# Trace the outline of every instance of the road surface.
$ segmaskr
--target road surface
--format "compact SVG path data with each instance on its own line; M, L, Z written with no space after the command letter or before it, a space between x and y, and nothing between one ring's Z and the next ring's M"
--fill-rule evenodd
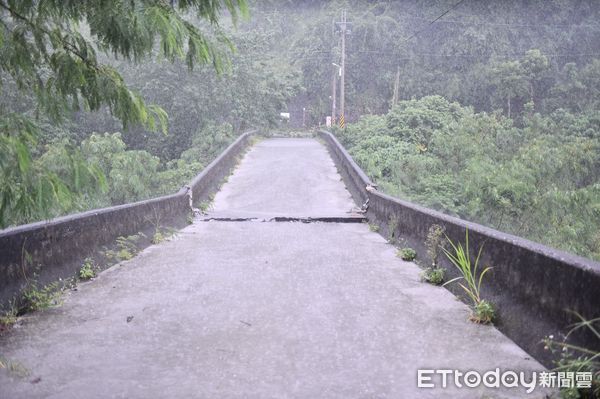
M0 370L0 398L458 398L539 398L545 396L539 389L529 396L521 389L456 388L451 382L448 388L426 388L417 388L417 369L477 370L482 374L488 370L543 371L543 367L495 328L468 322L468 308L445 289L420 282L418 266L395 257L395 249L364 223L339 223L263 222L270 216L345 216L355 207L323 145L313 139L268 139L255 144L216 197L211 214L256 218L249 221L196 221L167 242L149 247L138 256L109 269L65 295L63 306L26 316L20 326L0 340L0 355L29 372L21 377L18 371Z

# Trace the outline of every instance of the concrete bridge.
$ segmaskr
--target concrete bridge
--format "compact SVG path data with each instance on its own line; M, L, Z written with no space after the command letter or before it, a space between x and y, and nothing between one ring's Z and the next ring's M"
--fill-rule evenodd
M0 370L0 398L441 398L493 398L544 397L548 392L538 388L529 396L523 388L456 387L450 375L447 388L441 388L441 375L431 375L435 388L417 388L418 369L441 369L486 372L491 370L544 371L544 367L493 326L476 325L468 321L469 308L446 289L421 282L417 265L399 259L393 246L366 225L324 144L314 139L264 139L251 148L218 193L209 212L178 232L172 240L145 248L138 256L102 272L98 277L65 294L61 307L27 315L21 325L0 339L0 354L29 370L27 378Z

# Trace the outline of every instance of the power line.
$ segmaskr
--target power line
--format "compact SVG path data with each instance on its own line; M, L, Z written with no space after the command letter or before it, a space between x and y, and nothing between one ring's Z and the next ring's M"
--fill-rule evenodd
M486 58L503 57L505 58L526 56L525 52L521 53L513 53L499 54L493 53L488 56L471 54L445 54L423 53L413 53L411 58L420 57L446 57L450 58L454 57L473 58ZM322 59L330 56L333 52L324 50L322 51L316 51L308 53L289 53L285 54L290 57L295 56L299 59ZM600 58L600 53L583 53L561 54L543 53L543 55L550 58L557 57L596 57ZM391 51L379 50L357 50L352 53L359 54L385 54L389 55Z
M561 25L539 24L521 24L503 23L481 22L476 22L453 20L443 20L438 23L455 24L467 25L484 26L494 26L512 28L538 28L542 27L553 28L586 29L596 30L600 30L600 26L590 25ZM406 14L400 16L400 18L429 21L428 19L416 16Z
M441 23L452 23L468 25L476 25L483 26L487 25L494 26L502 26L511 28L528 27L550 27L583 28L600 29L600 26L588 25L547 25L525 24L511 24L489 23L470 22L451 20L445 20ZM460 0L434 19L430 21L424 18L414 16L407 14L410 18L429 21L427 25L421 29L415 32L407 38L403 39L404 42L407 42L415 37L443 18L447 14L455 9L466 0ZM443 54L416 54L416 56L447 57L459 57L482 58L486 56L462 54L447 55ZM600 54L543 54L548 57L600 57ZM523 53L521 54L492 54L486 58L501 57L516 57L526 55ZM380 51L358 50L354 53L390 54L390 51ZM315 51L307 54L332 54L331 51L323 50L325 51ZM461 14L475 17L479 16L468 14ZM312 59L312 57L302 57L308 59Z
M477 58L512 57L521 57L526 55L526 53L519 53L497 54L493 53L488 56L483 55L467 54L445 54L423 53L414 53L413 56L417 57L421 56L428 57L456 57ZM590 53L568 54L549 54L543 53L544 56L552 58L555 57L600 57L600 53ZM362 51L356 51L353 53L378 54L390 54L390 51L372 50L364 50Z
M447 10L433 20L428 23L427 26L416 32L408 38L403 41L407 42L411 40L411 39L415 37L419 34L427 29L436 22L442 18L451 11L457 7L465 1L466 0L460 0Z
M541 27L543 26L558 27L564 28L579 27L597 29L599 30L600 26L596 25L585 24L579 25L557 24L505 24L508 25L522 26ZM453 14L460 16L479 18L483 15L472 14L461 12L456 12ZM498 25L504 25L499 23L498 23Z
M415 32L409 37L405 39L402 40L406 42L407 42L418 35L420 33L424 31L430 27L432 25L442 18L451 11L458 7L461 4L466 0L460 0L452 6L437 17L429 22L425 27Z

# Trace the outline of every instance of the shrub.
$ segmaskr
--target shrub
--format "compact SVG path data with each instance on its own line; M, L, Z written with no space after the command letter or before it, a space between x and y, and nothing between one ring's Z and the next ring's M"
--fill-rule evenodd
M163 235L162 231L158 230L154 233L152 240L151 240L153 244L158 244L164 241L165 239L164 235Z
M486 300L482 300L476 304L474 308L474 314L472 318L473 321L479 323L488 324L494 321L495 315L495 311L494 307L491 303Z
M397 256L406 261L412 261L416 258L417 254L415 250L411 248L404 248L400 250L399 250L397 254Z
M34 311L56 306L60 304L60 298L61 290L58 283L54 282L39 289L36 283L32 283L23 293L23 307L25 311Z
M421 275L423 280L434 285L438 285L442 284L443 280L444 280L445 270L441 268L435 267L430 267L425 269Z
M379 226L375 224L371 223L369 225L369 230L372 232L378 232L379 230Z
M82 266L79 271L79 278L82 280L87 280L95 277L96 275L95 267L94 262L91 258L86 258Z
M443 245L442 239L445 232L445 228L439 225L435 224L430 226L425 243L427 250L427 254L432 263L431 264L433 268L437 268L439 256L441 252Z
M4 311L0 317L0 332L9 328L17 322L18 314L18 310L14 302L13 302L7 311Z
M575 387L565 388L561 388L561 397L566 398L600 398L600 353L596 350L575 345L568 342L569 336L576 331L582 329L588 330L591 334L597 338L597 346L600 345L600 317L588 320L576 312L571 311L571 313L580 320L572 325L571 329L564 337L562 341L557 340L551 335L547 337L543 340L546 350L550 350L554 354L560 354L559 359L554 363L558 366L553 370L560 372L572 372L576 373L580 372L591 373L592 380L589 388Z
M129 260L133 258L139 251L138 246L138 242L141 238L146 236L142 233L138 233L127 237L121 236L116 239L117 250L107 250L104 254L109 260L113 261L117 261Z

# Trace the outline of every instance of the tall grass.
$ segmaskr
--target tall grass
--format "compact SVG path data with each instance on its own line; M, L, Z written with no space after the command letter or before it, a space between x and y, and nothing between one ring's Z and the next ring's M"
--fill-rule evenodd
M560 358L556 362L557 367L554 370L562 372L586 373L590 373L592 376L589 388L573 387L565 388L561 389L561 397L588 398L600 398L600 352L594 349L579 346L567 342L571 334L580 329L586 329L596 337L600 344L600 317L592 319L587 319L578 313L573 311L568 311L580 320L571 325L571 328L562 341L556 341L552 335L544 339L545 349L552 351L553 354L560 353Z
M495 316L495 311L491 303L481 298L481 285L484 277L492 268L488 266L480 270L479 262L483 248L483 246L480 248L474 262L471 261L469 242L469 233L467 228L465 235L465 245L459 242L455 244L446 234L446 238L450 246L449 249L441 247L442 250L453 265L457 268L461 275L445 283L444 286L462 280L458 284L466 293L473 303L473 313L470 319L476 322L486 324L492 322Z

